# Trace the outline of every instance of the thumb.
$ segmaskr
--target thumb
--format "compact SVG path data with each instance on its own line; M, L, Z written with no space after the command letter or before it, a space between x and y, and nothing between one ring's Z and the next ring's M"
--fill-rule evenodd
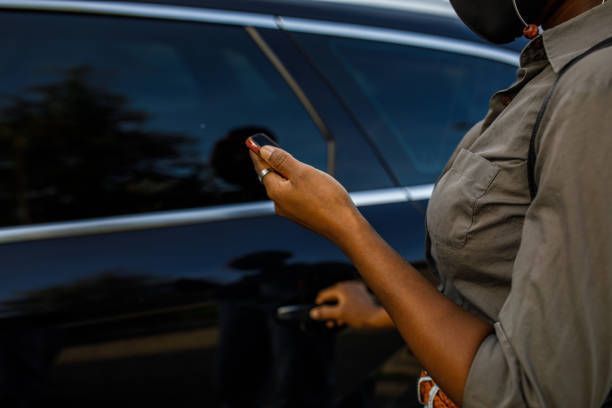
M262 147L261 148L259 154L276 172L288 179L297 172L302 164L290 154L282 149L267 145Z

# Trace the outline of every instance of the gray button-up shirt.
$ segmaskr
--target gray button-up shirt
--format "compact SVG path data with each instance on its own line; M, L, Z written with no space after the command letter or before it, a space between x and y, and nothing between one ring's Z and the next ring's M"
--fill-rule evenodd
M612 47L593 53L573 67L563 76L545 114L537 142L536 180L539 192L532 203L528 190L527 159L531 132L544 98L562 68L576 56L612 35L612 0L546 32L528 45L521 55L521 66L516 84L492 97L488 115L467 134L451 158L432 195L427 216L431 260L440 277L443 293L468 310L494 323L495 332L484 340L471 366L463 402L465 407L599 407L612 387Z

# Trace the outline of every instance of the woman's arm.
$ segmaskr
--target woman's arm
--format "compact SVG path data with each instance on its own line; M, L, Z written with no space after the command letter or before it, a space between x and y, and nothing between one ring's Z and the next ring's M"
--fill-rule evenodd
M388 245L375 231L355 207L345 189L330 176L294 159L291 155L281 149L266 146L260 151L261 158L251 153L257 171L270 167L277 171L266 176L264 182L269 196L275 203L276 212L326 237L341 248L352 261L391 317L399 331L410 348L450 398L459 403L463 400L463 390L473 358L482 341L492 330L492 326L457 306L438 292L423 276Z
M449 397L458 403L462 401L464 388L472 360L482 341L492 330L492 326L465 311L439 293L435 287L386 243L358 213L352 228L344 234L336 243L351 259L365 280L388 312L405 341L419 360Z

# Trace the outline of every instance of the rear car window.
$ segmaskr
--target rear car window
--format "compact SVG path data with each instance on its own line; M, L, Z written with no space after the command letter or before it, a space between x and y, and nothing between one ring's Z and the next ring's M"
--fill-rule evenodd
M262 131L269 134L299 158L323 169L326 163L326 144L315 125L290 89L243 28L180 22L54 14L0 13L0 195L0 226L9 226L208 206L265 199L265 193L255 177L243 141L249 134Z
M476 57L412 46L355 39L307 34L294 34L299 45L313 57L313 61L336 89L357 120L370 136L403 185L417 185L433 183L463 135L485 115L490 97L494 92L509 85L515 77L516 67L503 63Z

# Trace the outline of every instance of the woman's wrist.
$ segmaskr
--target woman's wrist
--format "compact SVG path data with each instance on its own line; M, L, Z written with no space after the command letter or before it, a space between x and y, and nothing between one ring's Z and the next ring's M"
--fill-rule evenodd
M336 218L335 225L328 237L332 242L346 252L350 251L350 248L355 245L356 238L363 235L366 230L372 230L368 222L359 211L356 207L346 209L348 210L340 217Z
M380 305L376 310L370 317L366 323L366 327L371 329L380 330L393 329L395 326L393 322L388 314L385 309Z

